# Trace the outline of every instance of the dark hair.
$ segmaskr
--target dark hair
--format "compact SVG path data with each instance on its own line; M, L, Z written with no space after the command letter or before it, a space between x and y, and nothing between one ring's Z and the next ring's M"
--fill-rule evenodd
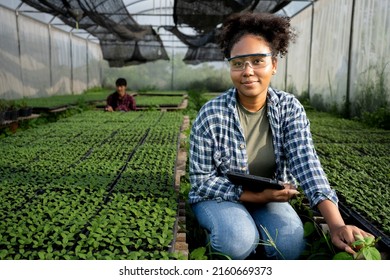
M223 24L219 38L220 47L226 58L229 58L232 47L238 42L243 35L251 34L263 37L269 44L274 56L280 55L281 57L287 54L289 42L295 40L295 33L290 24L290 19L287 17L283 17L268 13L257 13L245 12L243 13L235 13L228 17Z
M127 86L127 82L125 78L118 78L116 81L116 86Z

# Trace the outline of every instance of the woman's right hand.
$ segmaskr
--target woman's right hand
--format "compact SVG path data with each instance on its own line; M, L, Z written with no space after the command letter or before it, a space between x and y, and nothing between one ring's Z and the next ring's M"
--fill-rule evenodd
M265 204L263 203L274 202L287 202L295 196L299 194L299 191L296 190L295 186L294 186L290 184L284 184L285 188L281 190L269 189L265 189L264 191L260 192L254 192L244 188L243 192L240 197L240 201L245 202L258 203Z

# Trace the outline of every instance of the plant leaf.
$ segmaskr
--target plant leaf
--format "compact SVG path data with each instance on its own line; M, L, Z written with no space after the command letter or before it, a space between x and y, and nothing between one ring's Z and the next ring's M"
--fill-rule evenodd
M350 254L346 252L340 252L336 254L335 254L333 258L333 260L353 260L353 256Z
M309 236L315 231L315 227L313 223L314 222L305 222L304 227L304 237L308 237Z
M362 249L363 251L363 255L366 260L381 260L381 256L379 251L374 247L367 247Z
M190 259L195 260L206 260L208 259L206 255L205 256L206 250L206 248L204 247L200 247L193 250L190 255Z

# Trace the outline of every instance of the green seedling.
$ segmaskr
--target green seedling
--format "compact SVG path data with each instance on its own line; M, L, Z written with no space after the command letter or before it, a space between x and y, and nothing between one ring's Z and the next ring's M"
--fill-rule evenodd
M374 237L370 236L364 237L360 235L355 235L356 241L351 244L351 247L357 252L353 254L353 255L346 252L340 252L336 254L333 258L335 260L381 260L381 256L380 253L375 246L378 241L379 241L380 237L379 237L375 239Z

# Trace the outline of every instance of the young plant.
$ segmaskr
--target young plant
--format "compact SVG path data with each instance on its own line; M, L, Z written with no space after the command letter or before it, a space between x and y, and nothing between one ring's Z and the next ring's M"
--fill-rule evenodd
M212 251L211 247L210 242L204 247L199 247L193 250L190 254L190 259L193 260L206 260L211 259L209 260L217 259L221 259L232 260L228 255L221 253L213 251Z
M259 245L268 246L274 247L274 248L279 254L282 258L282 259L286 259L285 258L278 248L277 249L276 243L272 237L267 229L261 225L261 227L265 233L267 237L267 239L265 240L260 240L260 241ZM277 239L278 233L277 229L275 239Z
M357 252L353 255L346 252L340 252L336 254L333 258L335 260L381 260L381 256L380 253L375 246L378 241L379 241L380 237L379 236L376 240L374 237L370 236L364 237L360 235L355 235L356 241L351 244L352 248L357 250Z

